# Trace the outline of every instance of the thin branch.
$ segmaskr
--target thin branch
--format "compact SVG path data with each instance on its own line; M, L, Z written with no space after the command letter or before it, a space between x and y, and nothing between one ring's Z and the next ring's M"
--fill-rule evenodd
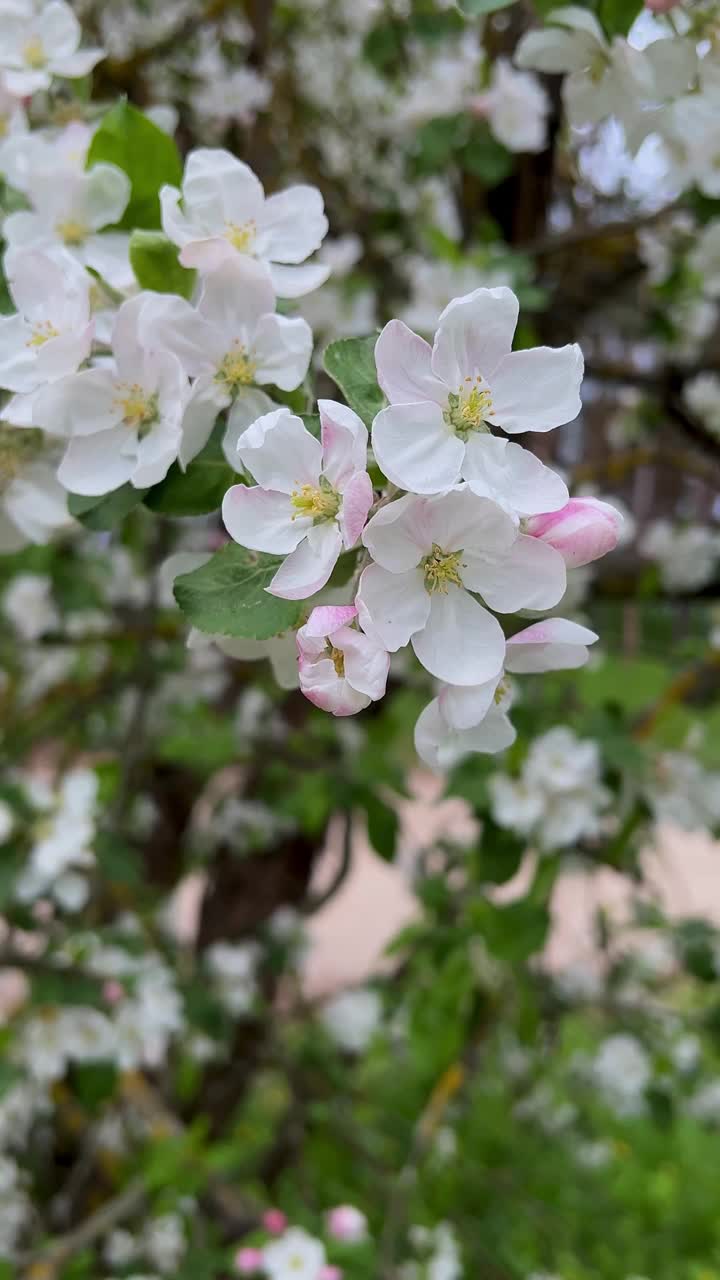
M547 256L570 249L581 247L596 241L630 235L661 220L676 207L674 203L654 212L632 219L610 221L599 225L572 228L562 233L550 233L516 246L518 251L535 256Z
M343 844L341 858L336 874L326 889L317 895L309 897L303 910L303 914L307 915L314 914L333 897L344 882L350 870L352 863L352 815L350 811L345 811L344 817Z
M140 1177L131 1180L118 1195L109 1200L74 1229L52 1241L45 1247L20 1259L20 1266L26 1270L24 1280L54 1280L65 1263L106 1234L121 1222L131 1216L142 1205L146 1192L144 1180Z

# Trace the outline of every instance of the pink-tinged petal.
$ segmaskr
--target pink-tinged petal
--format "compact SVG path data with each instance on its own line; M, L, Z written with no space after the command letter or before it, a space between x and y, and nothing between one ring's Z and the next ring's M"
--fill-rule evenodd
M371 701L369 697L352 688L348 681L337 674L333 661L328 657L320 659L309 665L300 667L300 688L303 693L315 706L336 716L345 716L355 714L367 707Z
M390 663L390 656L386 649L373 637L355 629L346 628L337 638L335 642L344 654L345 677L349 684L360 693L375 701L384 696Z
M423 556L431 550L432 540L428 527L427 507L428 499L419 498L412 494L407 494L399 499L381 507L368 523L363 533L363 542L377 563L392 573L399 574L416 567Z
M413 634L425 626L430 610L430 599L425 589L422 572L417 569L411 569L407 572L389 573L378 564L372 564L363 571L360 580L357 599L358 613L365 631L379 640L388 651L394 652L406 645Z
M507 440L482 433L475 433L468 438L462 472L463 476L474 493L492 500L517 516L533 515L541 510L545 512L560 509L568 500L567 486L560 476L546 466L528 450Z
M297 600L307 599L325 586L335 566L342 547L342 540L339 528L333 521L310 527L307 536L287 558L280 567L266 590L271 593L286 599Z
M297 266L291 265L282 265L272 262L267 264L270 277L275 292L279 297L290 299L301 297L321 286L328 278L330 274L330 267L322 264L306 263Z
M468 686L444 685L439 697L441 709L447 723L453 728L463 730L477 725L484 719L494 702L495 693L502 675L501 671L495 676L481 685Z
M418 660L431 674L448 683L464 685L478 685L494 677L501 671L505 654L505 639L498 621L463 589L450 584L446 593L437 592L430 596L430 611L426 626L412 637L412 645Z
M322 462L322 451L320 443L306 429L301 419L283 407L261 416L240 436L237 449L240 460L262 487L290 494L307 484L317 486Z
M395 319L385 325L375 345L375 360L379 385L391 404L415 403L429 400L439 405L445 405L447 398L447 388L439 378L433 374L431 367L432 349L426 341L411 330L401 320Z
M85 496L99 496L113 491L130 480L135 468L135 457L124 454L120 451L127 442L128 432L123 426L89 435L77 437L71 440L58 470L58 480L68 491Z
M226 492L222 506L222 516L225 527L234 541L249 549L276 554L285 554L294 551L311 527L311 519L304 517L292 520L293 510L286 494L261 488L235 485Z
M527 523L527 532L556 549L562 556L568 568L577 568L600 558L616 547L624 517L611 505L596 498L572 498L562 509L534 516Z
M442 409L435 403L427 400L423 402L392 405L381 411L374 419L372 435L373 452L382 472L398 487L422 494L433 494L447 491L458 482L465 453L465 446L445 422Z
M366 471L358 471L347 485L343 495L341 511L339 516L344 546L349 549L356 544L365 526L368 514L373 502L373 491L371 479Z
M432 370L455 394L459 391L467 378L475 379L479 374L486 379L510 351L519 311L518 300L512 291L504 286L490 289L481 288L451 302L440 316L432 354Z
M572 621L560 618L551 618L536 623L513 636L507 643L506 660L506 670L519 674L577 668L585 664L589 656L587 646L597 642L598 636L594 632Z
M260 384L271 383L286 391L293 390L301 383L307 372L313 348L313 334L307 322L302 317L289 317L272 314L262 316L257 325L252 343L252 354L256 364L255 379Z
M321 440L323 452L323 472L334 488L342 492L356 471L365 471L367 463L368 432L363 422L352 409L333 400L319 399L318 405L321 427Z
M335 632L348 625L357 617L357 609L353 604L343 606L318 606L313 609L306 623L298 633L298 639L301 634L314 638L331 636Z
M476 752L494 754L506 749L515 741L516 733L507 716L493 706L483 721L470 729L462 730L453 729L446 721L441 710L439 699L435 699L422 712L415 726L415 745L418 755L428 767L440 773L450 769L467 755Z
M181 248L179 256L180 264L186 268L195 269L204 274L215 271L232 259L236 253L229 241L222 237L210 237L203 239L191 240Z
M581 408L580 390L584 369L583 355L577 343L560 348L541 347L509 353L493 372L490 382L492 409L487 420L511 434L533 431L545 432L575 420Z
M522 609L544 610L554 607L561 599L566 589L567 581L565 563L559 553L539 540L520 534L508 553L484 564L478 560L473 567L473 589L478 591L490 608L502 613L510 613ZM468 575L466 570L462 576L468 583Z

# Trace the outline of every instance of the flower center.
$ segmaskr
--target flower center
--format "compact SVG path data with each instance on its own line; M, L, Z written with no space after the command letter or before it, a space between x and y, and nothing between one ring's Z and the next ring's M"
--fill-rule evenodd
M471 431L489 431L486 420L493 411L492 400L490 391L480 374L474 380L468 377L457 393L448 394L448 406L443 415L446 424L452 428L457 435L465 440Z
M596 85L602 80L609 64L609 60L605 52L601 50L595 54L588 69L588 74L591 81Z
M28 67L32 69L39 69L45 67L47 59L42 42L39 37L35 36L25 43L23 51L25 62Z
M236 341L223 359L216 375L216 380L225 383L228 389L232 390L238 387L252 384L257 366L249 355L246 347Z
M339 678L343 678L345 674L345 661L343 651L331 645L329 652L329 656L334 666L336 674Z
M251 253L256 234L256 221L251 219L241 224L230 222L226 222L226 238L234 248L243 253Z
M124 424L133 430L137 431L139 438L143 438L158 419L158 394L147 394L139 384L126 385L120 388L121 393L116 399L115 403L122 409Z
M430 554L422 560L421 565L424 575L424 582L426 590L431 594L438 592L447 594L449 584L463 586L460 574L462 550L447 553L439 545L434 543Z
M42 346L50 340L59 336L59 330L49 321L37 323L33 327L33 336L26 342L27 347L38 348Z
M82 244L86 238L88 233L87 227L76 219L67 219L56 224L56 231L65 244L75 246Z
M318 522L334 518L338 513L341 502L340 494L334 489L325 478L321 476L318 486L306 484L291 492L291 502L295 510L292 520L298 516L309 517Z

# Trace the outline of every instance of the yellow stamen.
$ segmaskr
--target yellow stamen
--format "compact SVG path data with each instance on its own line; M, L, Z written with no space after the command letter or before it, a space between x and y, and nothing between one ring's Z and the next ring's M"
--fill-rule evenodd
M25 45L23 49L23 53L26 65L32 69L41 69L46 65L47 59L44 47L39 37L33 36Z
M299 490L294 490L291 494L292 505L295 509L294 519L298 516L310 517L317 521L330 519L337 515L341 503L340 495L331 487L327 481L321 478L319 486L315 486L308 484L302 485Z
M339 649L334 646L330 646L330 651L329 655L339 678L343 678L345 674L345 666L344 653Z
M468 377L457 393L450 393L448 397L448 407L443 414L447 424L452 427L456 434L464 438L472 431L487 431L486 420L493 411L491 393L480 374L474 380Z
M251 359L245 346L236 342L223 359L216 375L216 380L223 382L231 389L252 384L257 366L256 362Z
M448 553L437 544L433 544L431 553L422 560L421 564L424 574L424 581L426 589L430 594L437 592L447 594L449 584L463 586L459 571L462 566L461 558L462 550Z
M26 344L29 347L38 348L42 346L50 340L59 336L59 331L51 322L47 321L34 326L33 335Z
M231 222L226 222L226 238L234 248L241 252L248 253L252 251L256 233L256 221L252 219L242 224Z
M158 413L158 395L148 395L139 384L132 384L121 389L125 394L120 394L115 402L122 410L124 424L133 430L137 430L142 437L157 419Z
M56 224L56 231L65 244L75 246L82 244L88 235L88 228L77 220L73 219L68 219Z

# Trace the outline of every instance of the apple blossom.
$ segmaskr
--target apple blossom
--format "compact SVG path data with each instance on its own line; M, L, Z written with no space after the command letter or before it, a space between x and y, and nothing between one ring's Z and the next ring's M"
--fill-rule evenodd
M545 147L547 138L547 119L550 109L550 101L536 76L516 70L507 58L500 57L493 62L489 87L485 92L471 99L469 105L472 112L486 118L494 137L512 152L539 152Z
M145 342L170 351L180 359L187 373L195 379L183 422L183 440L179 459L184 466L205 446L218 412L232 404L224 445L227 460L237 469L237 439L253 421L277 407L257 386L271 383L286 391L296 388L306 375L312 351L312 333L304 318L276 315L273 287L263 266L249 258L234 258L205 276L196 309L182 297L156 294L143 310L142 337Z
M102 496L129 481L139 489L162 481L180 448L182 419L189 388L181 364L174 355L144 348L138 339L142 314L148 295L141 294L120 306L113 332L113 361L61 378L38 393L34 403L35 422L70 440L58 473L59 480L70 492Z
M93 324L90 317L89 278L83 269L64 251L46 252L27 251L12 257L8 265L8 280L11 297L17 308L17 314L0 317L0 387L25 396L46 384L75 371L90 353L93 334ZM18 411L31 413L31 399L26 406L22 403L17 405ZM8 420L14 421L11 407L6 413Z
M532 514L562 506L567 499L564 482L529 452L489 434L493 426L512 434L528 431L546 431L574 419L580 410L579 390L583 372L583 355L576 344L557 349L541 348L513 352L510 347L518 316L518 300L509 288L479 289L448 304L440 318L433 348L398 320L389 321L379 336L375 351L378 380L390 403L373 422L373 450L383 472L398 486L421 494L448 491L462 476L478 496L491 497L516 514Z
M262 1264L265 1275L271 1280L286 1280L290 1274L294 1280L317 1280L320 1269L326 1264L326 1254L324 1244L299 1227L291 1227L280 1237L262 1249Z
M358 416L350 409L334 401L320 400L321 441L316 440L298 417L283 407L261 417L241 435L237 448L241 461L259 483L254 488L239 484L227 490L222 508L224 524L233 539L250 549L288 555L267 589L273 594L289 599L306 599L326 584L343 547L353 548L362 532L372 501L372 486L366 470L367 430Z
M565 506L558 510L529 517L523 524L528 534L555 548L562 556L568 568L576 568L601 558L614 549L618 543L623 517L613 506L594 497L571 498Z
M272 1207L264 1211L262 1218L262 1223L265 1229L273 1235L281 1235L286 1229L288 1225L287 1215L283 1211L276 1207Z
M353 715L384 695L389 667L389 655L376 638L351 625L360 619L355 605L341 606L321 606L314 609L305 625L298 630L297 637L300 688L307 698L317 706L338 716Z
M263 1268L263 1251L258 1248L246 1246L238 1249L234 1257L234 1268L242 1275L250 1275L261 1272Z
M340 1205L329 1210L326 1215L326 1224L328 1233L336 1239L354 1243L360 1242L368 1237L368 1224L366 1216L363 1212L353 1205Z
M450 769L468 754L475 752L494 754L508 748L515 741L516 733L506 713L499 707L492 705L482 720L468 728L460 729L449 724L442 710L440 699L436 698L428 704L419 717L415 727L414 740L417 753L421 760L433 770L440 772Z
M45 447L37 432L7 428L0 425L0 552L9 553L19 549L29 543L46 544L53 535L63 529L69 529L73 523L67 509L67 495L57 478L57 462L54 449Z
M478 592L489 608L508 613L522 608L545 609L557 604L565 590L566 574L563 559L555 550L518 532L512 518L491 500L477 497L466 485L447 494L427 498L409 494L379 509L365 528L363 539L375 562L362 571L358 596L371 621L366 623L392 653L410 641L417 657L430 673L454 685L478 685L500 673L505 651L504 636L497 620L469 593Z
M80 49L81 27L70 6L61 0L52 0L40 8L33 3L5 8L0 25L0 68L5 86L11 92L23 97L49 87L53 77L76 79L87 75L104 56L104 50L100 48Z
M115 165L100 162L87 171L75 166L42 168L28 179L27 191L32 210L12 213L4 220L3 233L7 243L6 264L11 274L13 260L20 251L63 248L82 265L93 270L114 289L125 290L133 285L134 277L129 261L129 235L124 232L103 229L114 225L121 219L129 200L131 188L127 175Z
M300 184L266 198L259 180L249 167L226 150L201 148L191 152L187 159L181 191L166 185L160 191L163 230L180 249L180 262L203 272L211 271L236 256L257 258L266 265L274 289L280 296L295 298L315 289L327 279L329 268L314 264L299 265L320 246L328 227L321 195L317 188Z

